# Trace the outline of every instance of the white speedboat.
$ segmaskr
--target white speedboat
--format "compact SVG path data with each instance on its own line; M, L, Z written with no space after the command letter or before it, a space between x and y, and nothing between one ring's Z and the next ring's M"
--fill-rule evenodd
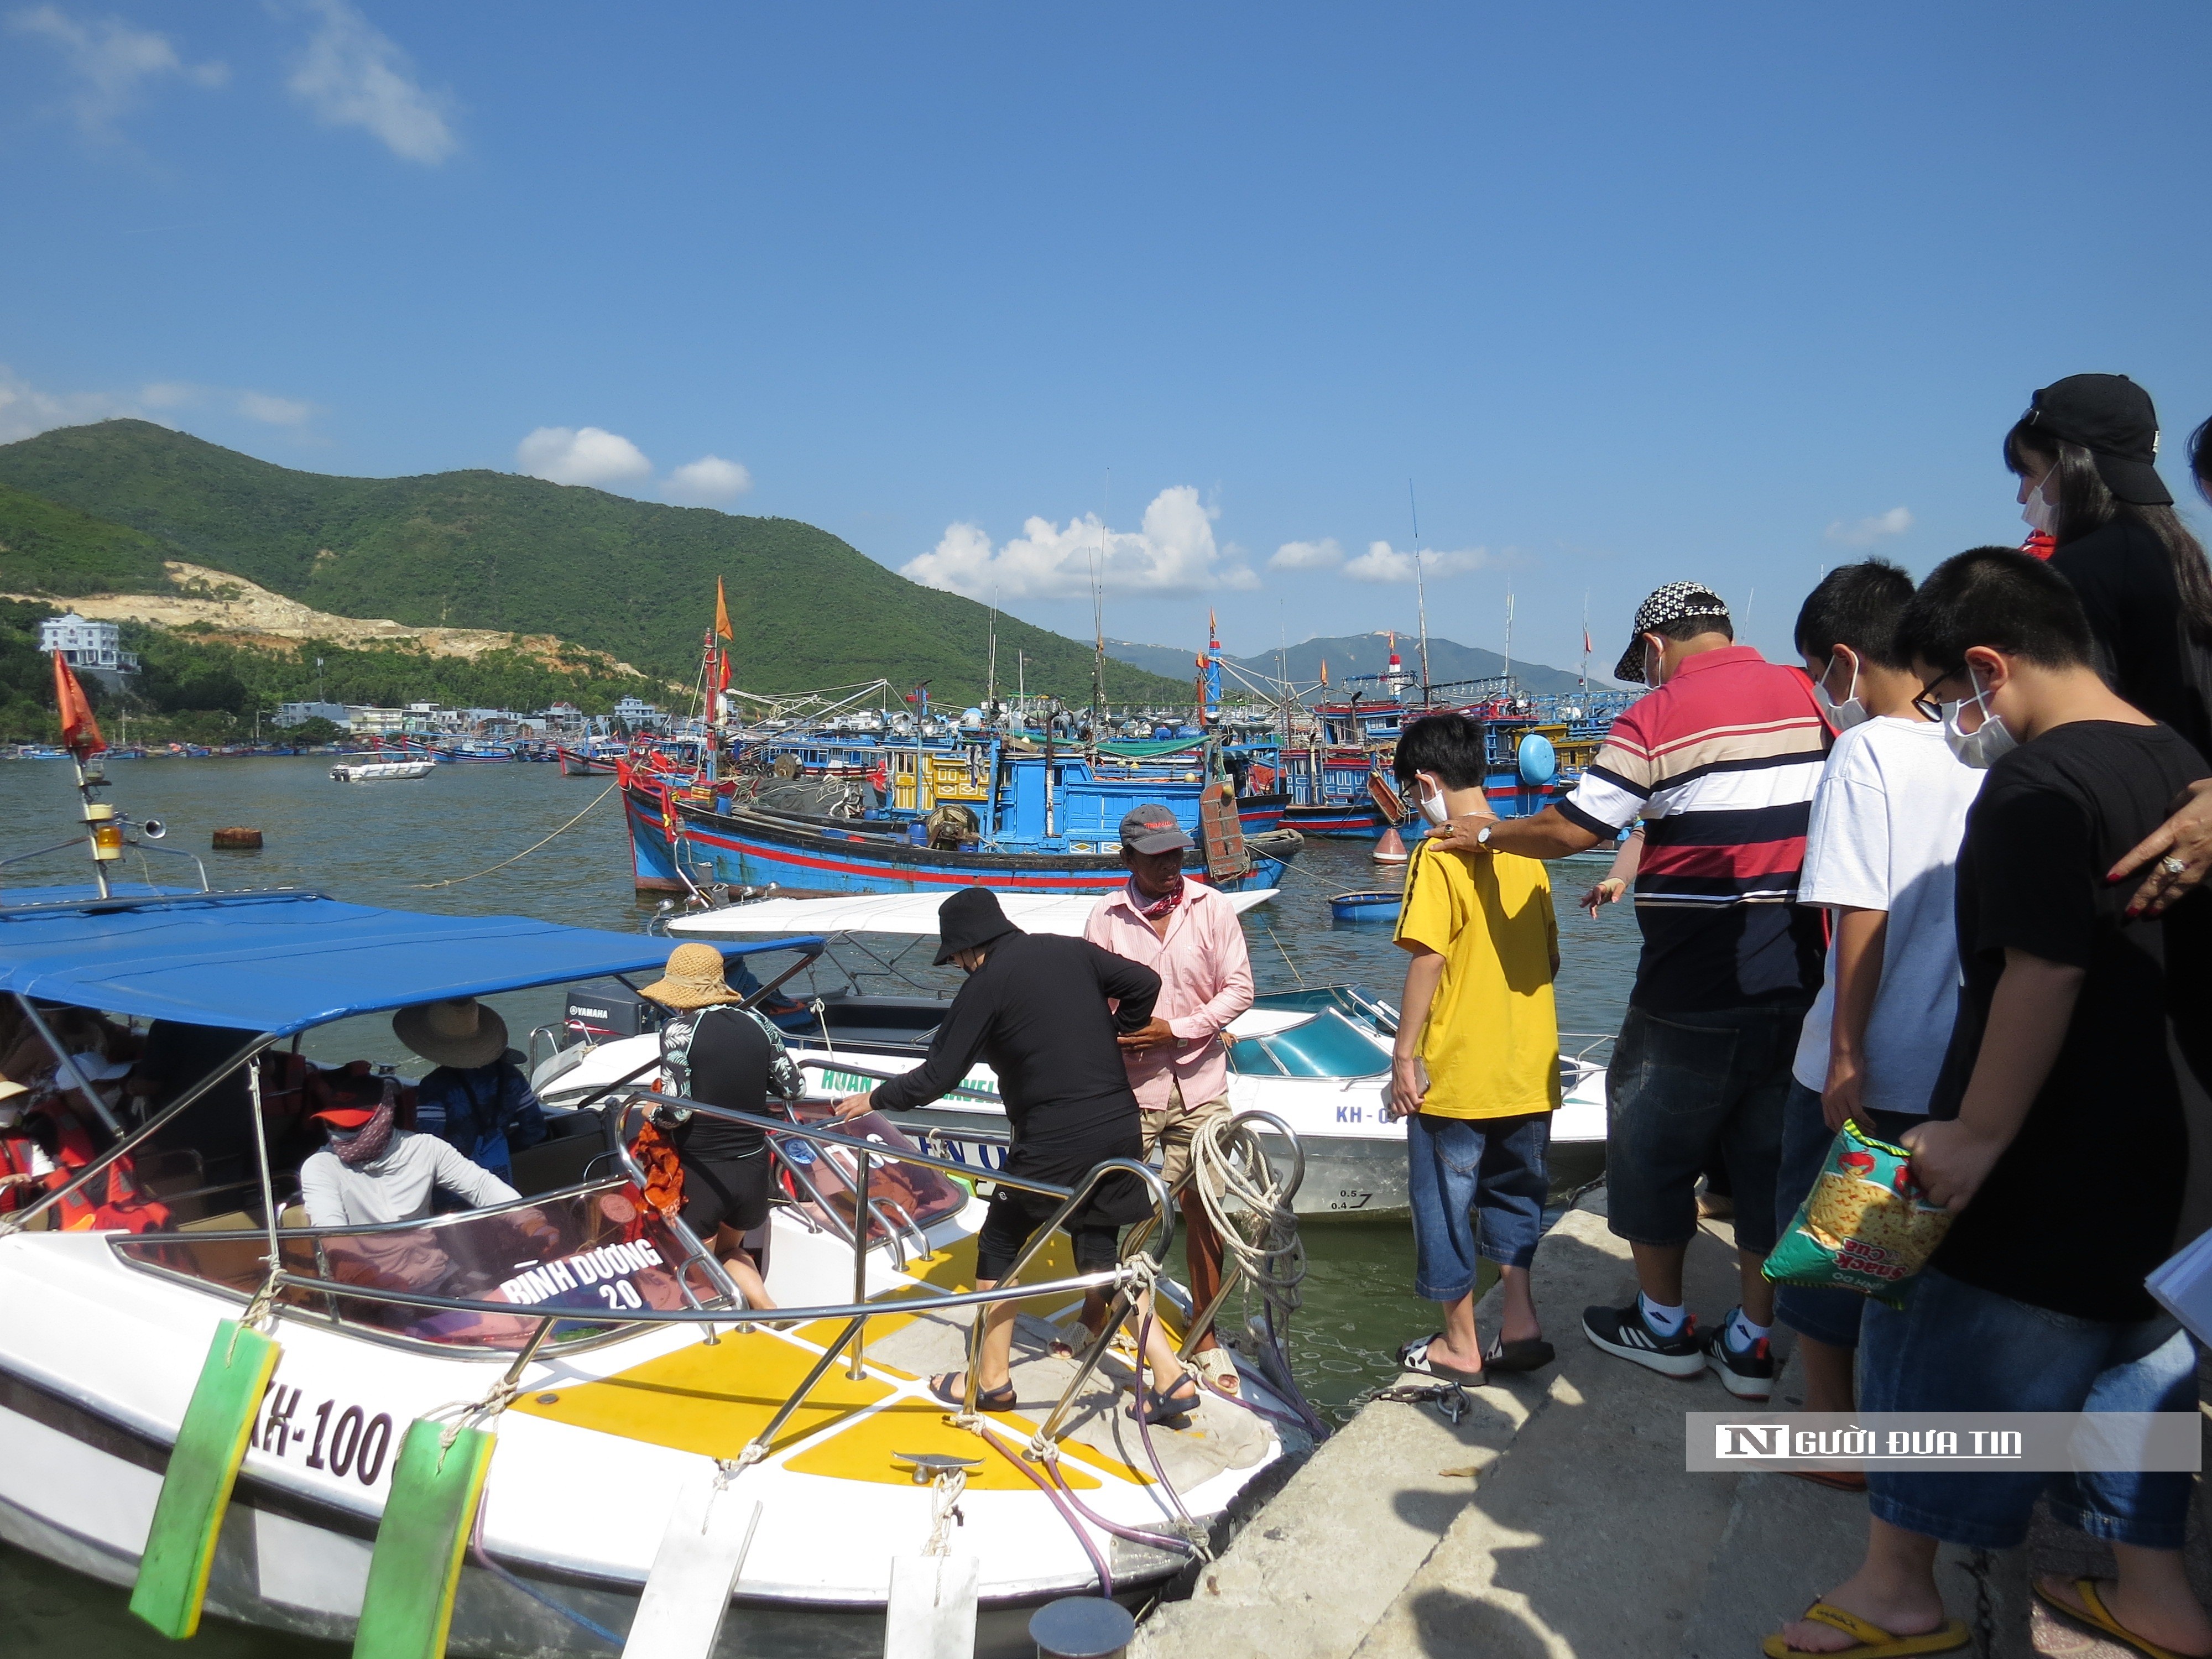
M1230 1100L1237 1111L1262 1111L1288 1125L1301 1140L1306 1172L1295 1201L1301 1217L1401 1212L1408 1207L1404 1123L1386 1110L1396 1008L1354 984L1265 994L1229 1028ZM825 1099L862 1090L875 1076L917 1066L948 1005L937 996L866 994L855 989L809 997L799 1008L777 1018L793 1054L820 1062L808 1075ZM935 937L938 896L902 893L805 899L769 897L670 920L667 931L682 937L729 940L772 935ZM617 1035L603 1023L581 1018L562 1032L540 1032L566 1045L549 1056L534 1048L533 1085L550 1108L578 1099L653 1059L654 1036ZM1563 1103L1553 1121L1553 1144L1601 1155L1607 1135L1605 1036L1567 1035L1560 1062ZM900 1118L920 1132L1003 1123L995 1076L979 1064L957 1095ZM1029 931L1080 934L1094 896L999 892L1007 919ZM1273 896L1264 890L1226 895L1241 913ZM811 954L784 974L786 980L817 958Z
M349 782L406 781L428 777L435 770L435 762L429 760L414 761L385 761L341 764L331 767L330 775L334 781Z
M1188 1564L1198 1534L1297 1439L1300 1413L1277 1352L1244 1358L1247 1405L1208 1397L1181 1428L1138 1430L1098 1355L1053 1358L1042 1316L1071 1310L1086 1286L1132 1282L1132 1267L1078 1277L1058 1235L1007 1292L973 1293L974 1238L983 1212L953 1160L922 1152L889 1122L765 1120L782 1187L759 1244L777 1316L747 1310L696 1237L653 1207L628 1142L645 1104L633 1083L562 1116L556 1136L517 1157L518 1201L401 1225L313 1229L289 1201L281 1097L289 1038L345 1016L655 968L665 942L526 921L384 912L296 890L223 894L45 889L0 896L0 988L29 1010L76 1009L195 1027L228 1057L32 1206L0 1214L0 1538L70 1568L137 1589L133 1606L161 1628L198 1613L157 1593L190 1495L209 1466L173 1452L242 1325L274 1340L274 1375L253 1385L227 1450L234 1472L197 1522L207 1612L263 1627L338 1641L451 1595L450 1651L485 1656L603 1654L623 1645L682 1658L879 1654L902 1562L972 1582L979 1653L1022 1652L1027 1611L1066 1594L1147 1597ZM242 1074L262 1104L249 1171L154 1184L173 1213L125 1216L139 1231L55 1227L79 1197L186 1125L219 1081ZM434 1574L400 1577L416 1498L405 1447L440 1447L440 1425L493 1433L488 1476ZM977 1302L1021 1298L1013 1411L951 1410L927 1392L930 1373L961 1368ZM692 1639L672 1646L637 1631L689 1611ZM690 1566L717 1539L720 1577Z

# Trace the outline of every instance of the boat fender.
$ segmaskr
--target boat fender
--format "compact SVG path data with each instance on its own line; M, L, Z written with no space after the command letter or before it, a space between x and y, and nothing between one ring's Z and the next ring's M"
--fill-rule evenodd
M191 1638L198 1629L214 1554L238 1472L282 1351L276 1340L236 1321L219 1322L170 1455L131 1599L131 1612L173 1640Z
M495 1432L417 1419L410 1425L394 1465L390 1491L375 1537L352 1659L443 1659L461 1567L477 1511L496 1438Z
M1522 738L1516 750L1516 763L1519 776L1523 784L1533 787L1551 784L1558 776L1557 754L1551 741L1540 732L1529 732Z
M742 1503L719 1474L692 1480L678 1492L623 1650L625 1659L705 1659L715 1650L726 1613L762 1512L760 1502Z

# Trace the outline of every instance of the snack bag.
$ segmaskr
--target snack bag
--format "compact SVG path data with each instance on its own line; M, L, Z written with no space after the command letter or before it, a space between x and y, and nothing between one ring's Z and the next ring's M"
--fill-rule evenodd
M1929 1204L1910 1174L1908 1151L1868 1137L1848 1120L1832 1144L1812 1190L1764 1265L1764 1276L1772 1283L1850 1290L1902 1308L1908 1282L1923 1266L1948 1229L1951 1214Z

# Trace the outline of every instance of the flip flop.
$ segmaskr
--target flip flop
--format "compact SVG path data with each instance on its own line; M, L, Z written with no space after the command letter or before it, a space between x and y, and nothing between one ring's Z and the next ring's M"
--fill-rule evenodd
M1470 1386L1480 1386L1487 1380L1482 1370L1465 1370L1430 1357L1431 1346L1442 1340L1445 1333L1441 1332L1407 1342L1398 1350L1396 1358L1401 1370Z
M1784 1472L1792 1476L1836 1492L1863 1496L1869 1490L1863 1473L1844 1471L1808 1470L1790 1470Z
M1485 1370L1508 1373L1531 1371L1553 1363L1557 1355L1553 1346L1540 1338L1506 1341L1501 1336L1494 1338L1483 1357Z
M2045 1591L2039 1579L2031 1584L2034 1594L2045 1605L2075 1621L2090 1626L2152 1659L2193 1659L2151 1642L2124 1628L2105 1606L2094 1579L2084 1577L2073 1580L2075 1590L2083 1604L2077 1609Z
M941 1402L960 1410L965 1410L965 1372L947 1372L933 1376L929 1384L930 1394ZM996 1389L978 1389L976 1405L979 1411L1009 1412L1016 1408L1017 1392L1011 1382ZM958 1388L952 1387L956 1382L962 1385Z
M1972 1639L1970 1630L1962 1621L1951 1620L1937 1631L1900 1638L1826 1601L1815 1601L1802 1616L1803 1621L1826 1625L1856 1638L1852 1646L1818 1655L1816 1659L1900 1659L1904 1656L1946 1652L1966 1646ZM1760 1646L1769 1659L1804 1659L1814 1650L1791 1648L1779 1631L1766 1635Z

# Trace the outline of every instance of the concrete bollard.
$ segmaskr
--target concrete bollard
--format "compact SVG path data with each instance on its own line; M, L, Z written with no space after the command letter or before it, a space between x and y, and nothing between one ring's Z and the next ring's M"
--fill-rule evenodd
M1134 1617L1117 1602L1098 1596L1070 1596L1048 1603L1032 1616L1028 1632L1037 1645L1038 1659L1117 1659L1125 1653L1134 1632Z
M264 844L263 832L256 828L234 826L216 829L213 833L212 844L214 848L220 850L260 849Z

